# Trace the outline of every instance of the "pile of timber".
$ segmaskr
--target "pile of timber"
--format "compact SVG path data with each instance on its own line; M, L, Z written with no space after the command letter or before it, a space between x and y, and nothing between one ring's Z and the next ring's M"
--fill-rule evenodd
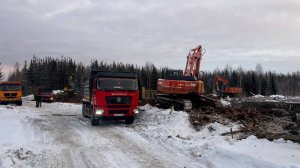
M56 94L54 97L54 101L57 102L72 103L81 103L81 99L80 96L77 96L79 95L74 93L74 92L63 92L59 94Z
M254 135L260 138L265 138L270 140L282 138L286 140L289 140L300 143L300 103L274 102L242 102L232 107L222 107L214 108L210 107L202 108L192 111L189 115L190 122L194 125L196 129L200 129L203 126L209 123L217 122L225 125L229 123L234 122L240 124L241 126L240 130L223 134L223 135L234 134L238 133L244 135L240 137L245 137L249 135Z

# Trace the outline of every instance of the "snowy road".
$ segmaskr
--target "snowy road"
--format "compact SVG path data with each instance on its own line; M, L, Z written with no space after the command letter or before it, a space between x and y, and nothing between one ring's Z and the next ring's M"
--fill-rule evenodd
M126 165L133 167L177 167L175 160L169 159L160 154L160 150L154 148L151 144L135 133L132 128L127 128L122 122L104 123L97 127L90 126L89 119L81 118L81 106L69 104L43 104L42 109L34 109L34 102L26 102L23 107L13 107L12 112L20 114L21 123L24 127L32 127L29 132L23 133L23 129L18 131L23 135L13 137L18 141L22 144L23 138L27 141L23 147L18 148L14 151L9 151L10 154L5 158L7 163L11 161L10 165L18 164L17 161L20 160L20 166L30 164L35 167L122 167ZM20 153L26 158L19 158L18 153ZM9 142L5 146L10 146ZM26 151L20 151L21 148ZM7 121L6 125L10 124ZM15 154L17 156L10 156Z
M33 101L24 101L23 107L11 106L0 106L0 167L87 167L243 167L246 165L248 167L300 167L300 145L280 140L276 142L272 142L265 140L257 140L254 136L242 141L219 136L220 132L226 132L229 127L234 127L234 125L226 127L216 123L210 125L198 132L189 125L186 113L167 110L162 110L146 106L145 111L133 125L127 126L122 122L105 122L96 127L91 127L89 119L81 117L81 105L58 103L48 104L44 103L42 108L35 108ZM279 151L285 152L285 154L280 153ZM263 148L262 150L255 147Z

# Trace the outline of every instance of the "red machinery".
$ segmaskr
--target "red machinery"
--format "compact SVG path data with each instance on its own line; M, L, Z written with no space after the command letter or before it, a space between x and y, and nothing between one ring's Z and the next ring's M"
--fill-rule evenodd
M122 72L100 71L91 71L89 85L84 87L84 96L83 100L82 113L83 117L91 117L91 123L94 127L99 124L99 120L125 120L125 124L133 124L135 116L139 113L138 106L139 94L138 89L137 74L130 72Z
M199 77L200 67L201 60L203 55L202 48L202 46L200 45L196 48L191 50L191 51L187 57L186 68L185 66L184 76L193 76L197 78Z
M157 91L161 93L170 94L195 94L200 95L204 93L204 83L200 80L198 79L200 68L200 64L202 57L202 48L203 47L199 46L196 48L191 50L191 51L187 57L186 67L183 76L178 76L181 74L179 73L174 73L170 75L165 79L158 79L157 87ZM175 72L179 72L177 71L172 71Z
M178 70L172 72L177 72L168 76L164 79L158 79L157 86L157 90L158 94L156 96L156 100L160 105L167 106L173 105L173 106L186 111L190 111L193 107L193 103L195 105L201 103L207 105L207 104L212 105L216 103L210 99L203 96L204 92L204 85L203 81L199 80L200 65L203 54L202 46L199 46L193 49L192 49L187 58L186 66L183 75L177 75L183 73L178 73Z
M227 96L235 96L239 94L242 94L242 88L238 87L230 87L228 86L229 82L228 80L224 78L219 76L215 76L215 85L216 91L220 93L220 97Z

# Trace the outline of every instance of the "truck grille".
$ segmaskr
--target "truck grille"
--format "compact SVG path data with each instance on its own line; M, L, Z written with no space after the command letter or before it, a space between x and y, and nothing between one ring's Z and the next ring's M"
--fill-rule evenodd
M131 101L132 97L130 96L107 96L106 99L107 104L125 104L130 105L131 103Z
M17 96L17 93L4 93L5 98L6 97L13 98Z
M108 105L107 108L130 108L130 105Z
M111 114L125 114L129 113L129 110L108 110L108 113Z

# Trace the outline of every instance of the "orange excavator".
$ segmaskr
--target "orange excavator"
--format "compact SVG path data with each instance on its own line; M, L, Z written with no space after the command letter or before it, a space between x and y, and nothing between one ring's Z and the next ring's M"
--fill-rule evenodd
M242 94L242 88L240 87L230 87L228 86L229 82L228 80L220 76L215 76L214 80L215 82L215 88L217 92L218 92L220 97L223 97L228 96L232 97Z
M199 46L191 50L188 55L186 65L184 72L180 70L175 70L167 72L167 77L164 79L158 79L157 84L157 90L156 101L159 105L164 107L169 106L173 106L177 109L186 111L190 111L194 108L198 106L215 106L215 100L204 96L204 82L199 79L200 75L199 76L200 70L200 65L203 54L203 50L201 44Z

